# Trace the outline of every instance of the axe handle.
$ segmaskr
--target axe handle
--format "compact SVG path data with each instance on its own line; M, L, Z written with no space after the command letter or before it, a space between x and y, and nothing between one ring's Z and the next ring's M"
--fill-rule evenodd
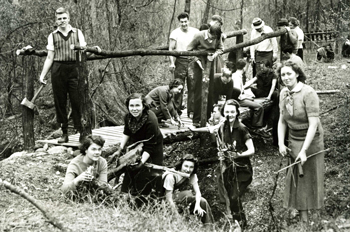
M42 90L45 85L43 84L42 83L39 89L38 89L31 101L33 104L35 100L39 94Z

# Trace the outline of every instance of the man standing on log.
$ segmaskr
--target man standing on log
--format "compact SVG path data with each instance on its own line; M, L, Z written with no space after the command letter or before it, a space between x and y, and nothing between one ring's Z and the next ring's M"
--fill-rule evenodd
M174 79L179 79L187 83L187 113L190 118L193 114L194 95L193 84L194 86L193 73L193 62L190 58L186 56L174 58L173 56L169 56L170 60L170 70L174 75ZM189 26L189 17L188 13L184 12L178 15L178 19L180 23L180 27L172 31L170 35L169 51L186 51L187 46L192 40L194 36L198 31L198 29ZM175 95L174 100L175 106L180 116L182 112L181 112L183 100L183 89L179 94Z
M40 82L46 84L45 77L52 66L51 73L52 87L53 91L56 113L58 123L60 123L63 134L61 138L58 139L58 143L68 142L68 127L67 104L67 94L69 94L69 98L71 103L73 120L75 129L81 132L81 123L80 121L81 115L79 103L78 84L78 72L76 64L76 55L74 51L70 49L70 44L78 44L81 46L86 46L85 38L80 30L72 27L69 23L70 20L68 11L65 8L61 7L55 11L56 23L58 28L49 35L47 48L48 54L44 64L42 72L40 76Z
M210 59L212 61L217 57L223 53L223 47L221 26L217 24L212 24L208 30L199 31L194 37L190 44L187 46L187 50L205 51L209 52L208 56L199 56L194 66L194 78L195 82L194 87L194 107L193 122L193 126L198 127L200 126L201 115L202 93L203 71L207 64L207 59ZM214 77L214 71L213 67L214 63L211 63L212 66L210 70L209 79L208 105L207 110L207 119L211 115L213 103L214 83L213 85Z
M256 63L266 63L261 61L270 61L267 63L272 64L269 68L272 68L272 65L275 60L277 60L278 48L278 46L277 41L275 37L267 39L259 43L251 46L250 49L251 59L253 62L253 77L255 76L257 71L255 65L256 67ZM264 21L259 18L254 18L252 22L252 27L253 29L251 33L251 40L255 39L267 33L269 33L273 32L272 28L266 25L265 25Z

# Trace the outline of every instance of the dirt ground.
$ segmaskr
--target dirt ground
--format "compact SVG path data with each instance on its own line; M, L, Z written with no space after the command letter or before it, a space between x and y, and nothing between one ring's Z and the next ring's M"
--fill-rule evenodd
M316 63L310 57L306 71L308 78L306 82L317 90L339 89L340 93L319 95L321 107L321 119L325 132L325 146L330 149L325 158L326 167L325 180L325 208L318 212L310 212L311 224L308 229L300 227L295 212L286 210L282 208L284 181L284 173L280 173L276 182L277 176L275 172L286 165L286 160L278 155L278 149L271 145L272 141L264 141L258 137L253 138L257 153L251 158L254 169L254 177L253 181L244 197L244 207L246 211L249 225L246 231L350 231L350 188L349 181L350 159L350 129L349 77L350 63L343 59L339 59L332 63ZM81 231L89 222L82 215L78 206L72 204L65 199L59 189L63 181L66 166L73 156L65 148L55 148L57 153L39 152L26 154L18 153L0 162L0 179L5 180L31 195L54 214L58 218L67 222L71 227ZM12 193L0 185L0 231L56 231L53 227L37 209L21 197ZM218 200L215 178L215 169L218 164L206 164L200 168L199 173L200 186L203 195L211 205L218 225L223 226L226 222L223 216L223 206ZM165 148L167 165L173 164L183 152L193 153L201 159L217 155L215 149L208 147L201 147L198 140L180 143L176 143ZM92 213L101 213L98 207L89 205L85 210ZM109 231L109 225L100 220L101 229L95 231ZM272 197L272 190L276 185L276 191Z

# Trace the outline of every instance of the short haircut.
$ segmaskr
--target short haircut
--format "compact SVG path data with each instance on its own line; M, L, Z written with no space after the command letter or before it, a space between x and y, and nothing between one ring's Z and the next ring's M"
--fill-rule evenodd
M247 63L244 59L238 59L237 63L236 61L236 66L237 70L243 70L244 66L245 67Z
M300 67L295 63L290 60L288 60L284 62L278 67L277 72L279 80L278 80L281 85L284 85L282 80L281 77L281 69L284 67L290 67L297 75L298 73L297 81L300 82L305 83L306 79L306 76L301 67Z
M181 85L184 85L183 81L179 79L176 79L172 80L169 84L169 88L170 90L177 87Z
M209 25L207 24L202 24L199 29L200 31L207 30L209 29Z
M282 52L291 54L291 52L292 54L294 49L291 47L286 47L288 48L284 48L282 51Z
M83 141L79 147L79 149L82 155L84 155L86 154L86 150L94 143L102 147L104 146L105 140L105 139L98 135L88 135Z
M130 113L129 110L129 106L130 100L135 99L141 99L142 103L144 107L144 110L142 111L147 111L148 109L148 105L146 103L145 96L143 94L139 93L132 93L134 94L130 94L127 98L125 102L125 104L127 108L129 113Z
M187 12L183 12L179 14L177 18L178 18L178 20L179 22L181 18L182 19L187 18L189 21L189 14Z
M289 20L290 23L295 26L299 26L300 24L299 20L298 20L294 17L290 17Z
M66 9L62 7L58 8L55 12L55 16L66 13L69 17L69 11Z
M237 101L233 99L230 99L226 100L226 101L222 107L220 111L222 116L225 117L224 113L224 109L226 105L232 105L236 107L237 116L236 117L237 119L240 114L239 108L240 106L238 102L239 101Z
M235 66L234 62L230 61L226 61L225 63L226 67L232 71L232 73L234 69L235 71Z
M192 174L196 174L197 173L198 165L198 159L196 158L191 154L185 154L175 165L175 170L180 171L182 166L185 160L186 161L190 161L194 163L194 169L192 173L191 172L191 176Z
M222 27L217 24L212 24L214 25L211 25L209 29L209 33L216 36L218 38L220 38L222 33L221 28Z
M227 67L228 68L223 68L222 71L222 75L225 76L232 76L232 70L231 70Z
M219 15L213 15L211 19L213 21L215 21L219 23L221 27L223 24L223 18Z

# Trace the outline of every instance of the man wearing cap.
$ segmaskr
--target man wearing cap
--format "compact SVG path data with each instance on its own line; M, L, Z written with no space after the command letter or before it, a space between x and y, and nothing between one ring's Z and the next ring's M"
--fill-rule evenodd
M48 52L40 77L40 81L42 84L46 84L45 78L51 67L51 76L53 93L57 119L57 122L60 123L63 134L61 138L58 139L58 143L68 142L68 127L67 104L67 94L69 94L72 110L72 115L75 129L79 131L81 130L81 115L79 103L78 84L78 73L75 61L76 59L76 55L74 51L70 49L70 44L78 44L81 46L86 46L85 38L80 30L72 27L69 23L70 19L68 10L60 6L55 12L57 29L49 35L47 48Z
M278 50L278 46L277 41L275 37L267 39L259 43L251 46L250 49L251 59L253 62L253 76L257 75L256 74L256 71L255 64L262 61L267 60L270 65L271 63L271 69L272 67L273 61L277 60ZM264 21L259 18L254 18L252 24L251 40L255 39L263 35L264 34L273 32L272 28L266 25L265 25ZM262 62L265 63L267 62Z
M286 18L282 18L278 21L277 26L279 30L285 28L287 29L287 33L280 36L280 48L282 52L286 49L287 49L291 48L294 54L297 54L298 48L298 37L297 33L289 28L289 24L287 19Z
M184 83L187 82L187 113L190 118L193 113L194 95L193 84L194 86L193 73L193 63L189 57L185 56L174 58L173 56L169 56L170 62L170 70L174 75L174 79L181 79ZM189 17L188 13L184 12L178 15L178 19L180 26L171 32L170 36L169 51L186 51L187 46L192 40L194 36L199 30L195 28L189 26ZM177 108L177 111L180 115L183 101L183 89L180 93L175 95L174 98L175 108Z

